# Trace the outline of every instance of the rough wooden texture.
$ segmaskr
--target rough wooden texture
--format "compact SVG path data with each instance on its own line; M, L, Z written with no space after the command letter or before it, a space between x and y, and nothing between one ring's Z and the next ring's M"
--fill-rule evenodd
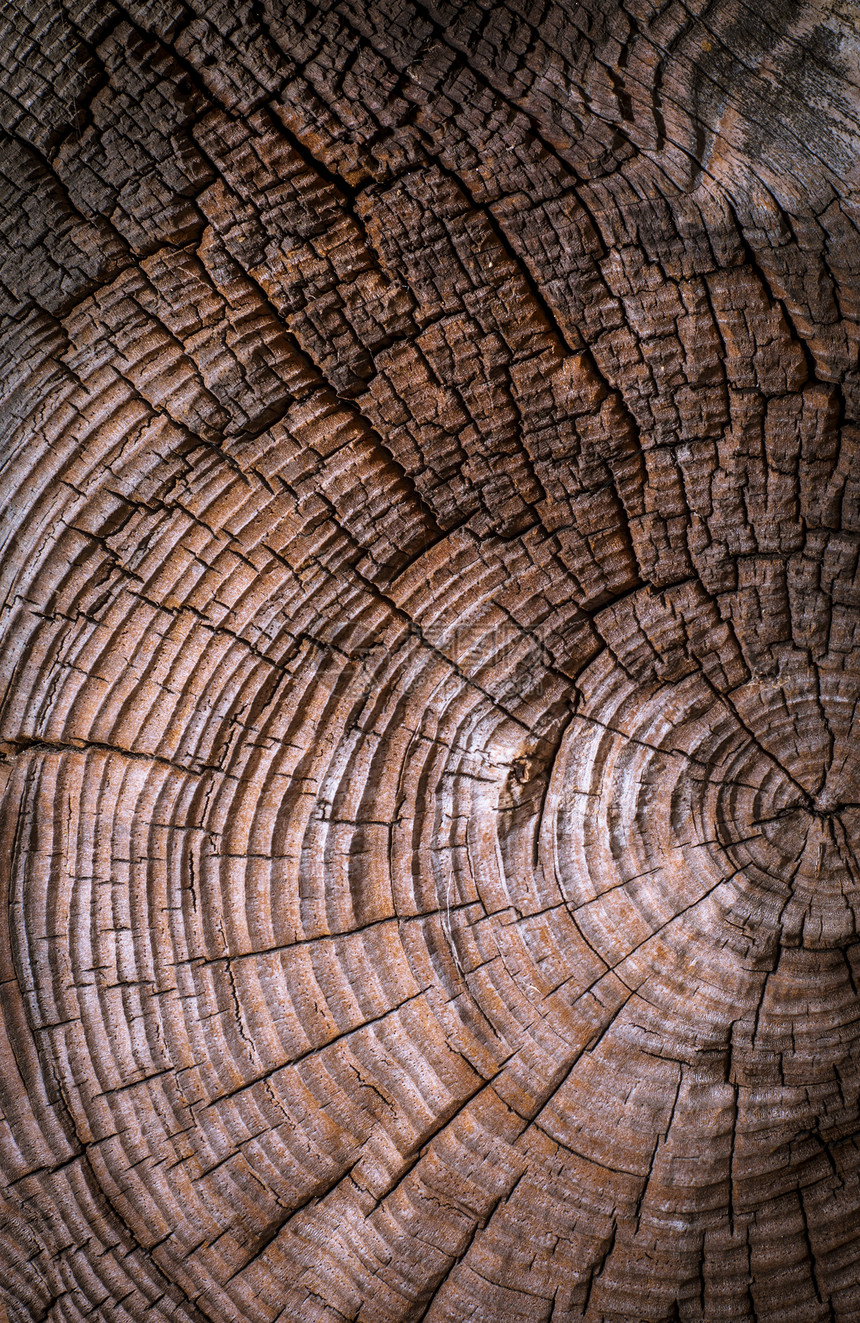
M318 8L295 0L10 0L2 14L3 227L2 774L0 1319L49 1321L630 1323L860 1320L860 490L858 8L849 0L333 1Z

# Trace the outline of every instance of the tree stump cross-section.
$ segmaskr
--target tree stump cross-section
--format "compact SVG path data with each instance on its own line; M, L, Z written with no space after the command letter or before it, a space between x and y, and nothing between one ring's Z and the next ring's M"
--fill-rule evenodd
M2 445L0 449L0 1322L141 1323L860 1323L860 11L847 0L205 0L11 0L0 18Z

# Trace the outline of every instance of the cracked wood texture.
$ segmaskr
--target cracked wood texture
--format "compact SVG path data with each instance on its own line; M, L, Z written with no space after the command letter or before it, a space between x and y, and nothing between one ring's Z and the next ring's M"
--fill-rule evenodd
M3 410L0 1031L0 1320L287 1323L659 1323L860 1320L860 730L859 12L852 0L328 0L9 0L1 18Z

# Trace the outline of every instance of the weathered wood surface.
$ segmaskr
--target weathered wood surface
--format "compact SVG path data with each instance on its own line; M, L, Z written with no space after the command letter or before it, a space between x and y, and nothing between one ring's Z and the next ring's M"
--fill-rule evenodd
M860 1320L860 749L858 13L851 0L585 0L581 3L239 0L14 0L2 10L3 238L2 765L3 778L0 1284L7 1320L510 1323Z

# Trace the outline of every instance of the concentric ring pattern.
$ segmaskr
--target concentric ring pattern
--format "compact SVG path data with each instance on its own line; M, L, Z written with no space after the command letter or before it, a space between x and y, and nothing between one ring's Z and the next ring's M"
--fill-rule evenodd
M860 1319L860 743L860 500L856 32L847 6L710 4L249 4L67 2L8 13L4 119L4 308L3 797L2 1290L7 1319L544 1323Z

